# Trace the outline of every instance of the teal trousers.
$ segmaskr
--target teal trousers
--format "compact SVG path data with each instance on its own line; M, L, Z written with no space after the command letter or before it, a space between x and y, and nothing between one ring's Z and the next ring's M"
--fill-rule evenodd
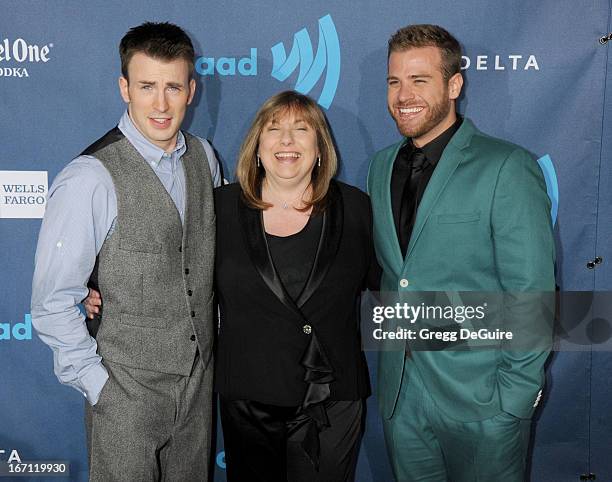
M503 412L489 419L473 422L463 422L453 419L441 412L425 387L416 366L406 366L396 407L392 418L383 422L386 443L396 481L402 482L423 481L432 482L523 482L525 475L531 420L520 419ZM405 364L413 364L408 358Z

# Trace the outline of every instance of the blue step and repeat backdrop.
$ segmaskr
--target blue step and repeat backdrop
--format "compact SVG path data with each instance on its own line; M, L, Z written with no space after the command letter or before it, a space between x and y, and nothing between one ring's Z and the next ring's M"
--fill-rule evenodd
M82 396L58 383L53 375L51 351L32 332L29 310L34 253L48 186L66 163L118 121L124 109L116 84L119 74L118 41L129 28L147 20L176 22L188 31L196 43L198 93L184 127L212 142L219 154L227 178L232 180L238 148L257 107L270 95L291 87L311 95L324 107L341 155L340 179L364 189L368 163L375 151L399 139L386 108L386 42L391 33L408 23L438 23L454 34L464 46L463 71L467 82L458 108L482 130L525 146L539 159L549 178L551 195L559 198L556 231L558 284L563 291L603 292L612 290L612 58L609 54L612 4L609 0L513 0L419 1L243 1L209 2L201 0L106 2L5 0L0 3L0 461L18 453L23 460L69 460L72 480L87 480ZM597 340L591 346L556 351L548 367L545 400L537 413L530 471L532 481L574 481L594 473L598 480L612 480L612 353L597 348ZM375 400L371 399L358 468L358 481L391 481ZM581 315L609 327L612 316L602 303L591 303ZM215 480L224 480L223 444L218 434ZM374 385L376 353L367 353ZM598 257L603 261L589 269L586 264Z

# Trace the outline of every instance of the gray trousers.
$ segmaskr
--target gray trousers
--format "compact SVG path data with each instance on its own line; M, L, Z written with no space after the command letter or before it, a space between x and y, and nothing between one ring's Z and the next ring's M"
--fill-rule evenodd
M85 411L89 459L89 480L93 482L130 482L157 481L176 482L208 481L211 429L212 382L213 366L212 360L205 370L201 358L196 355L191 375L187 377L131 368L105 360L104 364L109 373L109 380L104 386L97 404L92 407L87 402Z

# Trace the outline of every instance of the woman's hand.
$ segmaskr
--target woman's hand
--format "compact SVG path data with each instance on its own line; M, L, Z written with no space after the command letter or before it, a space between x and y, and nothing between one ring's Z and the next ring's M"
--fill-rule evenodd
M89 288L89 292L87 297L82 301L82 303L87 313L87 317L90 319L93 319L95 315L100 314L100 308L102 305L102 300L99 292L94 289Z

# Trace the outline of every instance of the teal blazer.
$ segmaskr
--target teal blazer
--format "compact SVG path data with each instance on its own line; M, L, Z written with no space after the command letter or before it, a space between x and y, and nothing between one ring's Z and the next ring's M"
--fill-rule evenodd
M374 213L374 240L378 260L383 270L381 290L408 294L427 291L534 292L547 291L554 294L554 244L550 214L550 204L541 170L529 153L516 145L488 136L478 131L470 120L466 118L445 149L422 198L405 258L402 257L391 209L390 184L394 159L406 139L376 153L370 165L367 184ZM542 349L522 351L510 350L501 342L494 342L490 349L471 351L412 351L412 363L404 364L404 349L380 351L378 377L378 396L382 415L387 419L393 415L404 370L418 370L425 385L441 410L459 421L474 421L489 418L503 411L521 418L530 418L539 400L544 380L543 366L549 354L551 337L547 336ZM523 314L521 322L539 326L549 336L552 323L551 303L535 303Z

